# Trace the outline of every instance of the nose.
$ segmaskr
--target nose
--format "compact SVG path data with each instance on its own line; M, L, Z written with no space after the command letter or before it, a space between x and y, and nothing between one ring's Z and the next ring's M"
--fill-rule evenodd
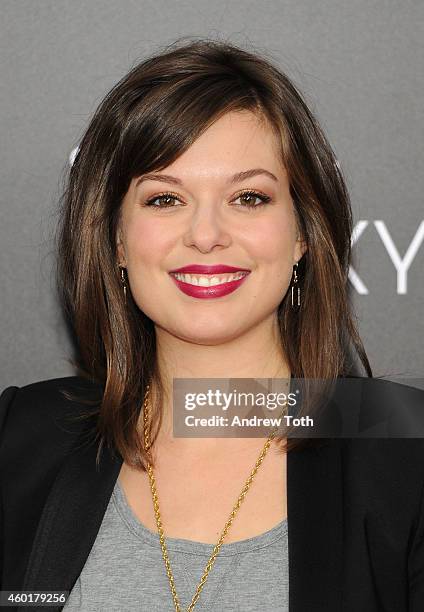
M230 229L222 217L215 203L210 202L209 204L202 204L198 206L189 219L187 228L184 237L184 245L190 247L194 247L203 253L206 253L218 246L227 247L231 244L231 234Z

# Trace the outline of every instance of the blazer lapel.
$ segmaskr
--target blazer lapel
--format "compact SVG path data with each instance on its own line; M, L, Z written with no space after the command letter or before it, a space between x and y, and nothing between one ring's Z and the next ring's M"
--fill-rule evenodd
M342 558L342 540L343 526L342 503L342 482L340 440L326 440L322 446L288 452L287 463L289 578L289 612L304 612L309 609L318 612L333 612L341 610Z
M341 610L342 530L342 486L340 440L327 441L320 447L315 447L289 452L287 459L287 482L289 569L289 612L304 612L309 609L318 612L333 612ZM92 442L81 449L81 443L70 453L56 479L48 497L38 526L24 580L23 589L45 591L71 590L83 567L94 543L122 465L122 459L119 454L113 455L106 445L102 451L99 466L95 467L97 446ZM19 607L18 612L25 612L25 608ZM63 606L59 606L54 610L61 610Z
M92 442L81 449L81 443L69 454L57 477L51 490L41 516L32 548L24 580L23 590L49 591L70 590L79 576L93 545L103 518L122 464L122 458L117 454L113 455L106 446L102 450L99 466L96 467L97 446ZM52 609L60 610L63 606ZM27 610L22 607L17 610Z

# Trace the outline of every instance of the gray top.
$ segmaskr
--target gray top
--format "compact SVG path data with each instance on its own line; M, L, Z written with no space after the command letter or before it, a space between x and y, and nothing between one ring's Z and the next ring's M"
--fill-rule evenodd
M123 490L117 480L98 534L82 571L74 586L64 607L66 611L101 612L175 612L172 596L159 541L159 535L148 529L139 521L128 504ZM195 607L196 612L220 612L224 610L250 612L288 612L288 525L286 519L270 530L251 538L223 544ZM165 538L181 609L186 610L191 601L214 545L183 539Z

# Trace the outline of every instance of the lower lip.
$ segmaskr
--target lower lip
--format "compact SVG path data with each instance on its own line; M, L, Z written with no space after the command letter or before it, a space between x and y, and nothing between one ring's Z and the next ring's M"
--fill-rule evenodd
M208 287L197 286L178 280L174 275L170 275L179 289L188 296L205 299L217 298L234 292L246 279L249 273L240 279Z

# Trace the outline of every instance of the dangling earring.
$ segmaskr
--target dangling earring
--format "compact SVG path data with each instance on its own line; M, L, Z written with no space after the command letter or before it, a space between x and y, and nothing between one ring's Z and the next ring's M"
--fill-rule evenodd
M121 267L121 281L123 285L123 289L125 302L127 301L127 288L125 276L124 269L124 267Z
M300 293L300 287L298 284L298 278L297 271L298 267L298 263L297 261L293 268L294 270L293 284L291 288L291 305L293 309L297 310L300 306L301 302ZM297 302L295 305L295 292L297 292Z

